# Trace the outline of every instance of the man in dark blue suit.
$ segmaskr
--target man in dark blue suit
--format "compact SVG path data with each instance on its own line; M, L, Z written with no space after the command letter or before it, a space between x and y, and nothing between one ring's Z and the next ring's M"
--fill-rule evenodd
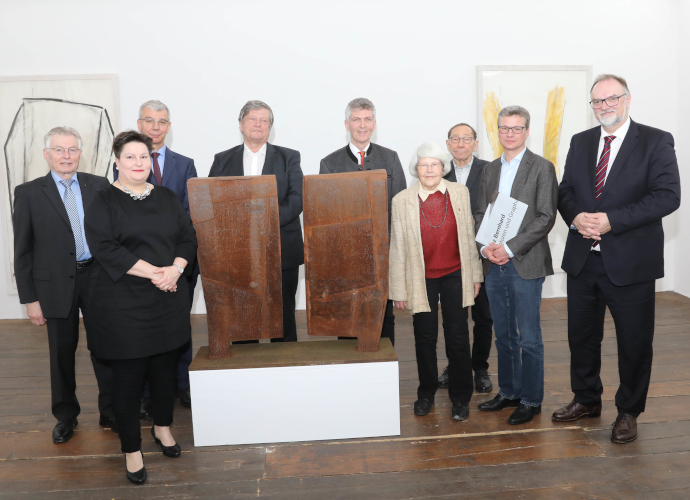
M637 418L644 410L651 376L655 309L655 280L664 276L664 237L662 218L676 210L680 203L680 177L671 133L633 122L629 117L631 95L625 79L614 75L599 75L591 88L591 105L601 126L577 134L572 138L559 191L559 212L571 229L567 241L562 266L567 275L568 315L568 337L571 354L571 387L574 394L573 402L553 413L552 420L559 422L569 422L584 417L599 417L602 408L601 353L605 311L608 306L616 328L620 384L614 400L619 413L612 430L611 440L616 443L627 443L637 438Z
M171 127L170 114L168 107L158 100L150 100L141 105L137 124L139 132L151 137L153 142L152 167L148 182L168 188L175 192L189 215L189 207L187 185L188 179L197 177L197 173L192 159L174 152L165 146L165 138ZM178 365L178 394L181 404L187 408L191 407L190 387L188 370L192 360L192 346L191 342L182 350ZM190 308L193 301L194 291L199 273L198 263L194 263L194 270L187 278L189 282ZM145 398L142 402L142 418L148 418L148 395L146 390ZM117 179L118 173L114 166L114 179Z
M304 249L301 224L299 217L302 211L302 189L303 175L300 165L300 153L294 150L269 144L268 140L274 117L271 108L263 101L253 100L247 102L240 111L239 120L239 129L243 136L243 144L234 147L215 155L208 177L232 176L275 175L277 184L277 195L279 206L279 214L281 253L283 317L283 338L271 339L271 341L286 342L297 341L295 314L295 297L299 280L299 266L304 263ZM239 343L259 342L255 341L239 341Z
M458 182L466 186L469 191L472 211L476 211L480 182L484 166L490 162L474 157L478 147L477 132L469 125L465 123L459 123L449 130L446 143L448 150L452 155L451 170L444 178L452 182ZM490 393L493 388L488 372L488 359L490 352L493 333L493 326L485 284L481 283L480 290L471 309L472 318L474 323L472 354L472 366L474 373L475 390L480 393ZM439 387L448 388L448 366L439 378Z

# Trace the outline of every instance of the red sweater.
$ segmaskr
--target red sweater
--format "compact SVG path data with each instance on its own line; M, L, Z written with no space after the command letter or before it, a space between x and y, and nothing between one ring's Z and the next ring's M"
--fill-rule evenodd
M425 203L420 199L420 217L421 235L425 265L425 278L439 278L456 271L461 268L458 240L457 226L453 208L449 198L448 199L446 216L446 198L449 193L444 194L437 191L427 197ZM429 223L434 226L442 226L437 228L430 227Z

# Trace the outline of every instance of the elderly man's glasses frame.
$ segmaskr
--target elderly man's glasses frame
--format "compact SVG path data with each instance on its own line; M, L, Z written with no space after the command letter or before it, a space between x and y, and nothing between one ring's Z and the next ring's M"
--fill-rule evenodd
M147 124L151 126L154 122L157 123L161 127L167 126L170 121L165 119L156 119L158 120L148 117L144 118L141 118L138 120L143 121Z
M508 132L512 130L512 132L516 135L518 135L522 133L527 128L523 126L515 126L511 127L503 126L499 126L498 128L498 132L502 134L508 134Z
M453 144L460 144L458 143L463 142L466 144L470 144L475 140L473 137L469 136L457 137L459 136L453 136L449 138L449 141Z
M617 96L611 96L601 100L596 99L591 101L590 100L590 104L593 109L600 109L605 101L609 107L614 107L618 105L619 99L627 95L627 93Z
M61 156L67 151L71 155L75 155L82 150L74 147L68 149L60 147L55 147L57 148L45 148L48 150L53 150L56 155Z

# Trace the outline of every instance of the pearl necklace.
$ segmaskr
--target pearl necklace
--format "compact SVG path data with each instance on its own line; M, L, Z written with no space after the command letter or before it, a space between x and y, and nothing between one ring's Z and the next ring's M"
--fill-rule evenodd
M119 184L125 192L131 196L134 200L142 200L149 196L149 195L151 191L151 184L147 183L146 184L146 189L144 193L138 194L134 193L133 191L126 187L121 183L119 179L118 180Z

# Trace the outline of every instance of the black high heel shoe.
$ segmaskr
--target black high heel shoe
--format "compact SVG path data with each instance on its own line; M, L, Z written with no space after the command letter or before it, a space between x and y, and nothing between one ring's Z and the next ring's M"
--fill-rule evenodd
M151 428L151 433L155 441L160 447L164 455L173 458L178 458L181 454L181 449L178 443L172 446L164 446L161 441L161 440L156 437L154 429L154 425Z
M126 468L126 476L128 480L134 484L140 485L145 483L147 479L147 472L144 465L141 469L135 472L131 472ZM142 454L142 463L143 461L143 452Z

